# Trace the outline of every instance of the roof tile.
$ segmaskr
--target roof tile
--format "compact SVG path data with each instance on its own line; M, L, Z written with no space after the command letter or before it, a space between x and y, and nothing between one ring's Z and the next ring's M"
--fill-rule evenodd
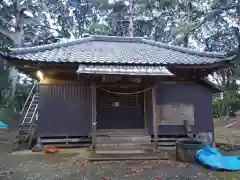
M174 76L166 67L160 66L128 66L124 65L120 66L112 65L92 65L80 64L78 69L77 72L77 73L81 73L100 74L116 74L135 75L153 75L170 76Z
M100 63L135 64L163 65L172 64L210 64L226 60L230 60L235 57L227 57L226 54L221 53L199 52L183 48L148 40L140 38L122 37L100 36L93 36L65 43L59 43L41 46L26 48L20 48L10 49L9 53L1 54L6 57L10 57L25 60L47 62L54 62L59 63L66 62L89 63Z

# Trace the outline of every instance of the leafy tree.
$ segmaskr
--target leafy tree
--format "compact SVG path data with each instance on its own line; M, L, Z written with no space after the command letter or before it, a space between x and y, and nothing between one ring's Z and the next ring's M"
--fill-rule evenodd
M19 0L4 0L0 2L0 35L5 37L1 41L1 43L5 43L7 39L7 44L8 46L17 47L22 47L24 43L24 39L29 39L28 35L34 28L32 27L37 27L37 23L36 23L38 19L40 10L41 10L43 3L39 0L35 1L31 0L27 0L23 1ZM11 89L12 93L11 94L10 99L13 99L15 94L17 81L18 77L18 73L16 69L12 66L9 73L9 75L11 82ZM34 40L34 37L30 37L33 38Z

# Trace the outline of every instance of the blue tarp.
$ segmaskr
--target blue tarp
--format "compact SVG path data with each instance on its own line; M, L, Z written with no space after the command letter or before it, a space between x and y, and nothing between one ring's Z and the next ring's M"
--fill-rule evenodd
M6 128L7 130L8 127L9 126L4 123L5 122L0 121L0 127Z
M240 156L223 156L218 150L218 149L213 148L210 146L206 146L206 147L200 150L196 153L196 158L198 161L200 163L205 166L207 166L211 168L211 169L218 170L238 171L240 170Z

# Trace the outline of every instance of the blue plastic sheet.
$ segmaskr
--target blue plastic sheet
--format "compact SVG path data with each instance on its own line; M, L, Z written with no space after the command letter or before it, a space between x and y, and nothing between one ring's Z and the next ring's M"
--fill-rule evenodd
M206 147L200 150L196 153L196 158L198 161L200 163L205 166L212 168L210 169L219 170L238 171L240 170L240 156L224 156L215 148L210 147L212 146L206 146Z
M8 127L9 126L4 123L5 122L0 121L0 127L6 128L7 130Z

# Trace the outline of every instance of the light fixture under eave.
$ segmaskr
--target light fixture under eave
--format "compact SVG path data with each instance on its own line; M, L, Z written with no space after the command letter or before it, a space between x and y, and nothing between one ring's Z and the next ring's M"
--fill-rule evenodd
M37 71L36 74L39 79L42 80L44 79L43 73L41 71Z

